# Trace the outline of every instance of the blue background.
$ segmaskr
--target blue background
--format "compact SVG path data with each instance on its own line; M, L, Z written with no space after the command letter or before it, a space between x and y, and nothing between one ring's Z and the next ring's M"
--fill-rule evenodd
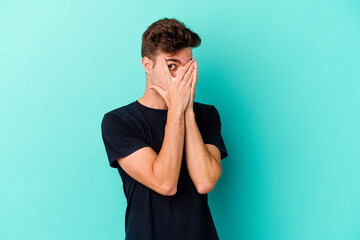
M360 123L360 2L354 0L298 1L208 1L35 1L0 1L0 160L0 239L109 239L124 239L125 198L120 177L115 169L109 167L101 136L100 123L104 113L140 98L145 91L146 75L141 63L141 35L150 24L163 17L174 17L199 34L202 40L201 46L193 50L193 55L198 62L199 76L195 101L216 105L221 115L223 137L230 156L222 161L223 173L214 190L209 193L209 203L220 239L275 240L360 239Z

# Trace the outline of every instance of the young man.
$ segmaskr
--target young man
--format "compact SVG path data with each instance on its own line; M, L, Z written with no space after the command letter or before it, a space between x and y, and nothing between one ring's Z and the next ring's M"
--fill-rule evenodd
M199 46L201 41L198 35L189 29L182 23L174 19L163 18L150 25L143 35L142 40L142 63L145 70L147 80L145 93L141 98L126 105L107 112L104 116L101 125L103 139L109 162L111 167L117 168L122 179L124 192L127 199L127 206L125 220L126 240L212 240L219 239L208 204L207 193L213 189L221 174L221 159L228 156L227 152L221 133L221 123L219 114L214 105L194 102L196 85L198 78L197 63L192 57L192 48Z

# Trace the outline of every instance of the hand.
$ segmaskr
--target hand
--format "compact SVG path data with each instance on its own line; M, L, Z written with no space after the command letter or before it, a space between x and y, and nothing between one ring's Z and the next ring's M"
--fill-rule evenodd
M193 62L191 59L184 67L180 67L179 72L175 78L171 74L167 64L164 58L161 61L162 68L164 72L165 77L167 81L167 89L165 90L158 86L153 84L149 86L150 89L154 89L156 91L161 95L165 102L169 110L174 109L184 112L189 102L190 98L190 88L192 80L193 74Z
M196 86L198 78L198 65L196 61L194 61L194 71L193 76L191 80L188 80L192 82L191 87L190 97L189 104L188 103L186 110L185 108L185 112L188 111L193 110L194 101L195 97Z

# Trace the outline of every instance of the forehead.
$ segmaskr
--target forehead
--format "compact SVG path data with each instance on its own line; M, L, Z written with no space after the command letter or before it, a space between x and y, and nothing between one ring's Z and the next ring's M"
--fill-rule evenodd
M163 52L159 54L159 57L160 59L164 57L165 58L167 62L174 62L185 65L188 61L192 59L192 51L191 47L189 47L182 50L175 54L163 53Z

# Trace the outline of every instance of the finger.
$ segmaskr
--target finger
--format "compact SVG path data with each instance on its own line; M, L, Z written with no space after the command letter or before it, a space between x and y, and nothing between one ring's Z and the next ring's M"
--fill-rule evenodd
M197 82L198 80L197 74L194 74L194 77L192 85L193 84L192 88L193 86L193 88L195 92Z
M161 64L165 73L165 74L168 84L170 83L170 78L171 80L172 76L169 69L166 61L165 58L162 58L161 60Z
M193 71L194 72L192 78L192 80L188 82L191 82L191 89L192 87L194 90L198 79L198 74L197 61L195 64L195 67Z
M189 60L187 64L182 68L181 69L177 77L177 80L180 81L182 80L185 74L193 62L192 60Z
M193 71L192 69L191 74L186 82L186 86L188 87L191 86L195 75L195 68L193 68Z
M182 80L186 84L190 78L194 68L194 64L192 64L187 71Z
M152 89L159 93L165 100L164 95L165 97L165 90L164 90L160 87L156 85L151 85L150 84L149 89Z
M198 78L198 64L196 61L195 68L195 74L194 79L195 77L195 84L197 82Z

